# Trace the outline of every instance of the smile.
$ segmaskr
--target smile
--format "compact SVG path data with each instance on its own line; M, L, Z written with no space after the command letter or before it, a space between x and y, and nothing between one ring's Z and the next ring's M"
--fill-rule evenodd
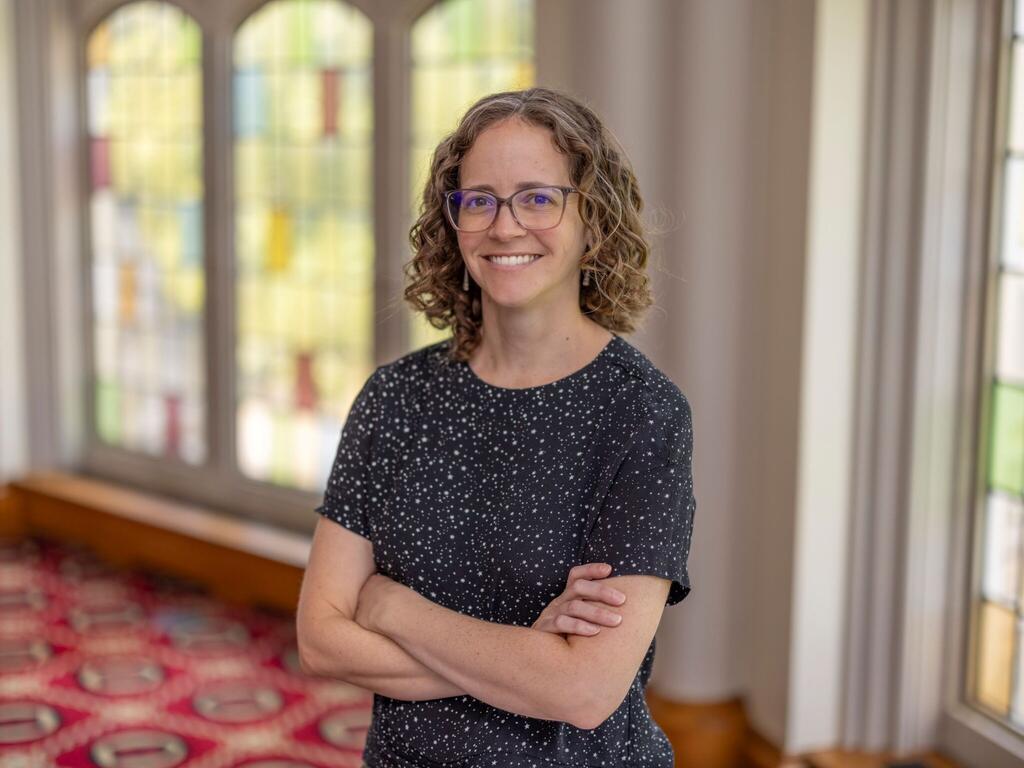
M537 254L510 254L506 255L493 255L485 256L484 259L494 266L509 268L517 268L527 266L542 257Z

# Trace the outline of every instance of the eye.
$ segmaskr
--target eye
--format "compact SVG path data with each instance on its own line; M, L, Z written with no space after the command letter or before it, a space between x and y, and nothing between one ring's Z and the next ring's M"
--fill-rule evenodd
M494 198L484 193L468 193L462 197L461 207L465 209L485 209L494 205Z
M528 191L523 196L523 204L532 208L540 208L556 206L558 202L550 191L543 190L537 191Z

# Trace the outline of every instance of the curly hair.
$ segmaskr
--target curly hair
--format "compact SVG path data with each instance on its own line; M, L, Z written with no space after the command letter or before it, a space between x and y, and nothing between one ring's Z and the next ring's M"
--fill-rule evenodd
M408 280L403 297L437 329L450 328L454 337L447 354L452 361L466 361L481 341L482 322L480 287L472 280L469 292L462 291L463 263L455 232L444 214L444 193L458 187L461 162L480 134L487 128L512 117L549 130L557 149L568 157L571 182L579 191L579 210L591 246L583 255L581 268L589 273L589 286L580 286L580 310L603 327L614 332L633 332L642 313L653 303L646 268L651 247L640 218L643 205L636 177L622 148L592 110L574 98L556 90L536 87L523 90L497 93L483 97L470 107L455 130L441 141L433 155L418 218L408 234L414 253L403 269Z

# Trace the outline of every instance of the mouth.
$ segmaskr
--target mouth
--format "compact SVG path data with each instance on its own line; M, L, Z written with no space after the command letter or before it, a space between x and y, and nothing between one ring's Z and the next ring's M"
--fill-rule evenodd
M500 269L520 269L526 267L543 257L539 254L518 253L516 254L490 254L482 257L489 264Z

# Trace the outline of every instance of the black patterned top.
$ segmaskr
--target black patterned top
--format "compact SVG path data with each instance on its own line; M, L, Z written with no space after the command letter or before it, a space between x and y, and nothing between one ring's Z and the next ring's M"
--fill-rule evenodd
M690 405L681 391L632 344L616 335L588 365L566 377L544 385L513 389L486 384L466 363L446 360L447 340L423 348L378 368L365 384L349 412L319 513L372 541L377 570L440 605L481 620L528 627L564 588L571 566L606 561L615 575L650 574L673 580L666 605L678 604L691 590L686 566L695 509L691 469L693 436ZM402 701L376 694L363 757L369 768L581 766L673 766L673 751L662 730L652 720L643 694L656 653L653 640L625 698L612 716L592 730L507 712L467 695L421 701Z

